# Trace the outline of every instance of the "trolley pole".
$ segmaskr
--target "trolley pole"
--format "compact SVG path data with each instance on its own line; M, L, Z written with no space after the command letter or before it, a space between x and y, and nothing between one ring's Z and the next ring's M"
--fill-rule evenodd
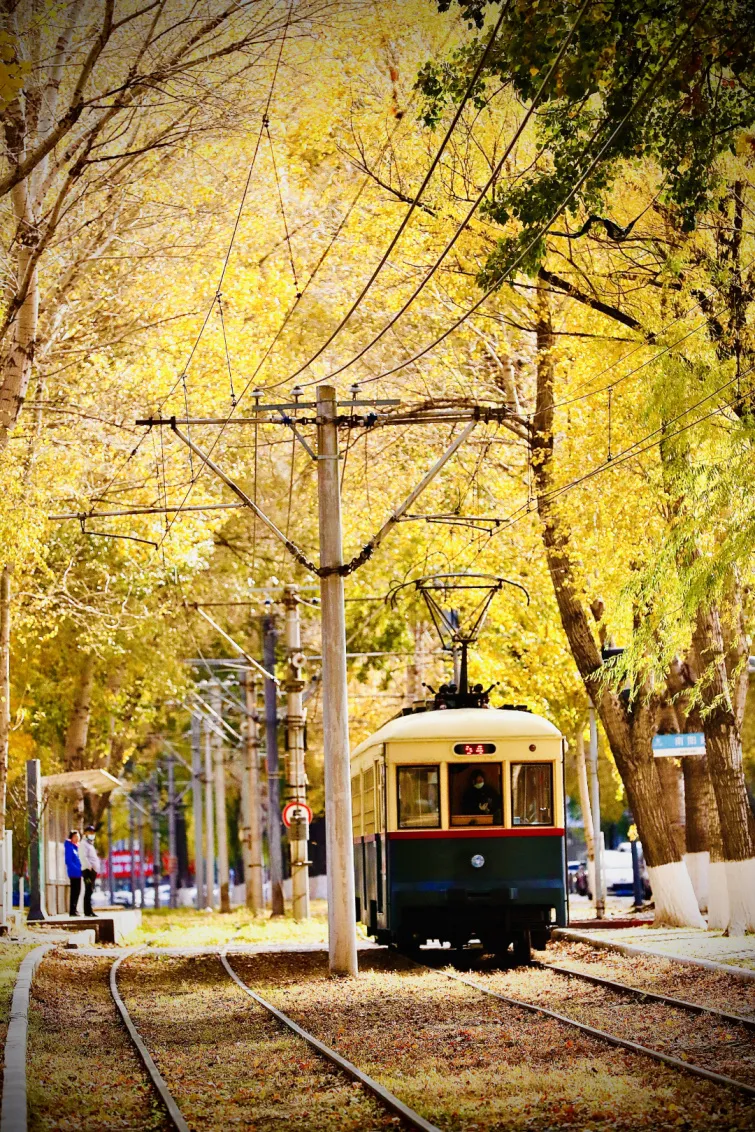
M176 804L175 789L174 756L169 752L167 756L168 821L168 856L170 889L169 902L169 907L174 910L177 906L177 889L178 885L176 843Z
M305 764L304 731L305 718L302 697L305 684L300 675L304 659L301 652L301 632L297 586L289 585L284 588L283 601L286 613L287 676L286 681L288 754L287 769L288 800L306 804L307 781ZM294 920L304 920L310 917L308 842L308 822L294 818L289 830L289 842L292 880Z
M214 856L214 836L215 822L214 811L211 733L208 721L204 720L204 773L205 795L205 832L206 842L205 865L206 897L205 909L211 910L215 907L214 884L215 861Z
M222 735L217 731L213 731L214 763L215 801L217 835L217 851L220 897L220 911L228 914L231 910L229 884L229 866L224 749ZM213 682L211 689L211 700L216 716L220 716L223 708L221 691L218 682Z
M193 713L191 719L192 775L192 795L193 809L195 874L196 898L195 903L198 911L205 906L204 899L203 839L202 782L201 723L198 713Z
M591 806L593 826L595 873L594 891L596 918L601 919L605 914L605 889L603 843L601 830L598 768L598 739L596 713L594 706L591 701L589 709L590 733L590 765L591 787Z
M245 757L242 778L241 802L242 800L244 869L247 908L255 914L264 909L263 885L262 824L260 806L259 773L259 747L257 701L257 687L251 672L248 668L243 675L246 713L246 725L244 729Z
M280 780L277 733L277 688L273 681L266 678L264 682L268 800L267 826L271 895L271 911L273 916L284 915L285 911L282 883L282 863L280 797ZM273 615L269 613L263 617L262 626L264 667L268 673L274 673L276 636Z
M336 391L332 386L317 386L318 503L321 569L328 571L321 579L323 717L329 946L329 966L332 974L355 976L358 970L355 913L354 859L352 835L344 592L343 576L338 572L343 564Z

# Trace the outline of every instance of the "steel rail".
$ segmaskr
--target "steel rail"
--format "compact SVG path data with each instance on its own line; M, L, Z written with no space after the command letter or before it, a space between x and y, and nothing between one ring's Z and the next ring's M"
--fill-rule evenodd
M635 1053L646 1056L689 1074L700 1077L718 1085L735 1089L755 1098L755 1085L751 1085L715 1072L631 1040L622 1038L547 1008L491 990L467 978L419 963L407 956L402 956L418 967L441 974L453 981L457 981L483 994L488 995L509 1005L546 1016L577 1029L590 1036Z
M624 983L576 970L534 960L531 966L546 970L553 971L563 975L576 977L599 986L604 986L610 989L699 1014L707 1014L731 1024L740 1025L755 1031L755 1019L724 1011L687 1000L634 987Z
M423 1132L440 1132L437 1126L428 1121L406 1105L391 1092L337 1052L324 1044L305 1030L289 1017L250 988L233 969L227 959L226 947L219 952L220 959L229 975L245 993L291 1031L304 1040L321 1055L364 1086L384 1105L398 1115L412 1127Z
M110 991L129 1034L166 1109L173 1126L177 1132L191 1132L189 1127L149 1052L130 1015L117 989L117 971L123 960L136 953L131 951L129 954L120 956L113 964L110 971Z

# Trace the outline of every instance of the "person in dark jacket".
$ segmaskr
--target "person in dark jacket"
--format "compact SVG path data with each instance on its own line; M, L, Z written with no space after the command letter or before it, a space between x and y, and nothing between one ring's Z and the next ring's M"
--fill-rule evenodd
M65 862L70 884L70 894L69 913L71 917L78 916L77 907L81 891L82 881L82 869L78 847L80 839L79 831L75 829L70 831L69 836L65 843Z
M489 815L493 816L495 821L500 821L500 811L501 799L497 791L487 784L483 771L476 771L473 775L470 783L464 793L462 801L463 813L467 815L484 816Z

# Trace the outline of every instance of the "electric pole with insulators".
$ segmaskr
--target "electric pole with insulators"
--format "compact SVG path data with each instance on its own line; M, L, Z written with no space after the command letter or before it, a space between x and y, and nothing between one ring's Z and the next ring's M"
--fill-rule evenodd
M215 862L214 840L215 831L213 773L211 735L211 730L206 718L204 724L204 776L205 798L205 827L206 847L205 854L206 910L212 910L215 906L214 884Z
M329 931L329 965L332 974L353 976L357 975L357 953L348 717L348 695L346 653L342 536L336 390L323 384L317 388L317 442L322 632L323 742L324 750L328 913Z
M281 828L280 779L277 730L277 687L273 680L265 677L264 684L268 802L267 826L269 863L271 890L271 910L273 916L284 915L285 911L282 882L283 878L282 863ZM263 667L270 675L275 673L275 653L277 637L273 615L270 611L262 618L263 658Z
M217 853L220 896L220 911L227 914L231 911L229 880L229 865L226 797L225 764L223 738L219 730L213 730L215 801L215 813L217 832ZM218 683L214 682L211 687L211 701L218 726L222 711L222 693Z
M306 805L306 790L307 784L304 739L305 722L302 694L305 684L301 674L304 658L301 651L300 604L296 586L290 585L284 588L287 669L285 685L287 700L287 772L288 800ZM294 920L308 919L310 914L309 893L308 826L304 808L300 808L289 826L289 838Z
M192 778L192 794L193 812L195 877L196 893L195 904L198 911L205 907L204 884L203 837L202 762L201 737L201 720L199 714L194 712L191 718Z
M243 827L244 872L247 908L256 914L264 910L263 877L262 824L260 800L259 755L259 733L257 699L257 685L250 670L246 670L242 676L245 699L244 758L241 795Z

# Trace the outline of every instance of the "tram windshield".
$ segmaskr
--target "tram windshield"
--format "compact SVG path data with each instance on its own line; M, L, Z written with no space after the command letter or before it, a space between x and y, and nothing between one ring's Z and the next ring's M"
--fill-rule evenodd
M435 765L427 766L397 766L398 804L398 829L415 829L436 828L440 827L440 809L439 766Z
M553 825L553 768L551 763L513 763L511 767L512 779L512 824L521 826L530 825Z
M500 762L468 765L449 765L449 787L450 821L452 826L502 825L502 768Z

